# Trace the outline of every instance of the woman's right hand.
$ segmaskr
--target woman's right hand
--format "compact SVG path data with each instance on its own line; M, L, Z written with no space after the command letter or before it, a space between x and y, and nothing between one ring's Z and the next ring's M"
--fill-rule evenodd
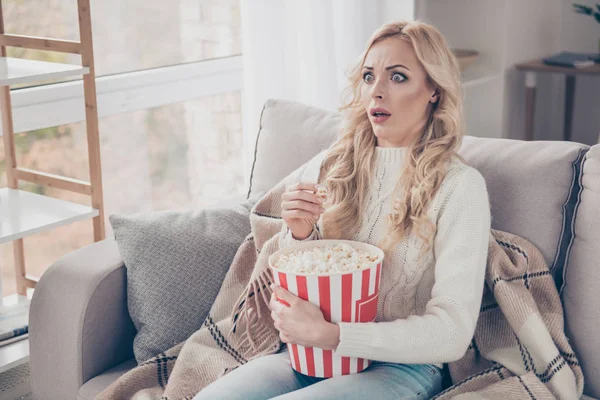
M282 201L281 205L282 213L282 217L292 233L294 239L299 240L303 240L310 236L314 225L319 219L321 214L325 211L321 205L325 199L315 194L320 185L312 183L299 182L288 187L282 195Z

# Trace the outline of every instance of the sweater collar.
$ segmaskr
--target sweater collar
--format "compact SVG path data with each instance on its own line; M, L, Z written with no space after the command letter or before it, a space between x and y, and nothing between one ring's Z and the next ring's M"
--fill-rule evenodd
M400 147L382 147L376 146L375 148L376 164L397 164L401 162L404 158L408 150L408 146Z

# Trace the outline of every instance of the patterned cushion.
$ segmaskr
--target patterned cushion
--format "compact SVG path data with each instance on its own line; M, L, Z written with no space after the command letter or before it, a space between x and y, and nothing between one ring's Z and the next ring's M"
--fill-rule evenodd
M225 275L238 248L250 231L249 212L261 194L248 200L234 201L230 203L197 211L159 211L145 212L128 215L113 214L109 217L121 255L127 270L127 299L129 312L137 331L133 344L135 359L140 363L187 339L190 335L201 327L217 295Z

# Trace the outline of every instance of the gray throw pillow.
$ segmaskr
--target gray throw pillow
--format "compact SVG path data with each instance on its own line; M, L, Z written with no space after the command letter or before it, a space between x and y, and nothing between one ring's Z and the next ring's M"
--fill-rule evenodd
M129 312L137 331L133 344L134 354L138 364L160 353L185 340L201 327L215 299L238 248L251 230L249 217L251 209L263 193L246 200L239 200L200 210L182 211L155 211L130 214L111 214L109 219L114 231L116 240L127 271L127 299Z

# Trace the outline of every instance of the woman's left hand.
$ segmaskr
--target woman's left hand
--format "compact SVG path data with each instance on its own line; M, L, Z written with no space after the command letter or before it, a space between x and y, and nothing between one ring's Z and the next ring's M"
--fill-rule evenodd
M321 347L322 343L319 343L321 338L324 326L328 324L324 317L322 312L319 307L308 301L302 299L291 293L282 287L277 285L272 285L273 292L270 299L269 306L272 311L271 316L274 321L275 328L280 332L280 339L285 343L291 343L311 347ZM288 306L277 300L277 297L288 303Z

